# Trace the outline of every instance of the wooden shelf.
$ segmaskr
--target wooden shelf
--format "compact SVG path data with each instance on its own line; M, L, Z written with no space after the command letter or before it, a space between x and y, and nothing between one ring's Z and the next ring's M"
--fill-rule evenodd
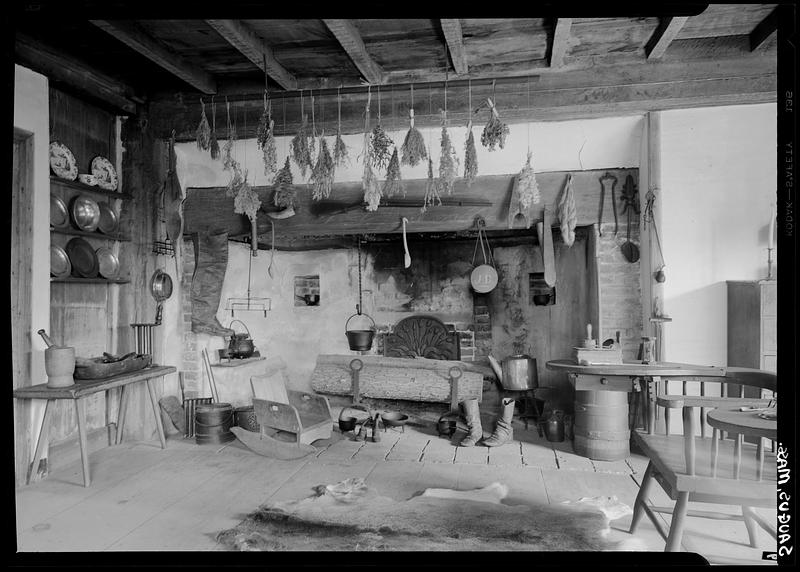
M93 194L112 198L125 199L131 199L132 195L122 192L105 190L96 186L87 185L76 180L72 181L51 175L50 178L51 184L55 183L64 187L69 188L83 192L87 192Z
M60 278L52 277L50 279L51 283L78 283L87 284L91 283L98 284L104 283L105 284L125 284L130 283L130 279L114 279L112 280L99 277L97 278L82 278L69 276L71 277Z
M125 242L132 241L129 237L118 235L110 235L95 231L91 232L70 228L55 228L51 226L50 231L54 233L68 235L85 236L95 238Z

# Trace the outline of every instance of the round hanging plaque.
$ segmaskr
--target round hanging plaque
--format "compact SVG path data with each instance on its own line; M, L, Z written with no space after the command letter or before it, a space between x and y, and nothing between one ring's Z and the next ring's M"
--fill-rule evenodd
M476 267L471 274L471 283L474 290L479 293L485 293L489 292L495 288L498 282L498 276L496 270L490 265L484 264Z

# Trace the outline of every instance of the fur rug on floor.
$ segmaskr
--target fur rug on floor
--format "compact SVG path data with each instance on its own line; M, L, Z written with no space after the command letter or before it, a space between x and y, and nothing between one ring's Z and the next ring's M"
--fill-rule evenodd
M219 533L216 540L229 550L244 551L572 551L643 550L634 537L622 543L607 541L610 520L630 513L630 508L609 497L582 499L558 505L510 506L501 503L509 489L499 482L474 491L455 491L448 489L430 489L406 501L398 501L378 494L364 484L363 479L348 479L339 483L315 487L316 494L304 499L262 506L236 527Z

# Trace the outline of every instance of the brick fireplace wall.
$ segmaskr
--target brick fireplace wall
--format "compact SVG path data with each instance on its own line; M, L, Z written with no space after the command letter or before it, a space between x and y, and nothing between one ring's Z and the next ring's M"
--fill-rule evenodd
M183 356L181 370L184 376L184 380L187 391L191 388L198 388L202 385L201 360L197 340L197 335L191 330L191 321L192 311L190 291L195 266L194 247L192 240L184 240L182 252L183 272L181 280L182 299L183 349Z

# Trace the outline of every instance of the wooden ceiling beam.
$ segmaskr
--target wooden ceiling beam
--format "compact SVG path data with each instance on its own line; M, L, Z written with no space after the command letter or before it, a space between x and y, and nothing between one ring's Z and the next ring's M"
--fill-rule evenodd
M90 20L90 22L187 83L203 93L208 94L216 93L216 80L213 76L201 68L184 59L179 55L166 47L143 30L135 22L102 20Z
M645 53L648 60L654 60L662 57L671 43L676 37L687 21L689 17L670 17L666 18L661 18L659 24L645 46Z
M368 53L360 34L353 23L349 20L341 19L324 19L323 21L330 31L335 37L360 72L370 84L378 84L382 83L383 75L383 70Z
M39 42L18 32L15 39L15 62L45 75L53 82L60 82L84 95L101 102L124 115L135 115L137 111L137 103L143 103L142 99L136 96L133 88L120 81L98 72L90 65L71 56L66 56L62 51Z
M772 12L757 25L749 35L750 49L751 51L755 51L765 44L767 41L777 29L778 17L778 8L775 8Z
M572 22L572 18L557 18L555 24L552 42L552 46L550 52L550 59L549 63L550 67L561 67L568 44Z
M463 43L463 37L461 25L459 19L440 19L442 29L448 48L455 72L460 75L468 73L468 66L466 54Z
M298 82L294 75L289 72L277 61L271 48L248 26L239 20L205 20L209 25L217 31L220 35L245 56L249 60L268 75L285 90L294 90L298 88Z

